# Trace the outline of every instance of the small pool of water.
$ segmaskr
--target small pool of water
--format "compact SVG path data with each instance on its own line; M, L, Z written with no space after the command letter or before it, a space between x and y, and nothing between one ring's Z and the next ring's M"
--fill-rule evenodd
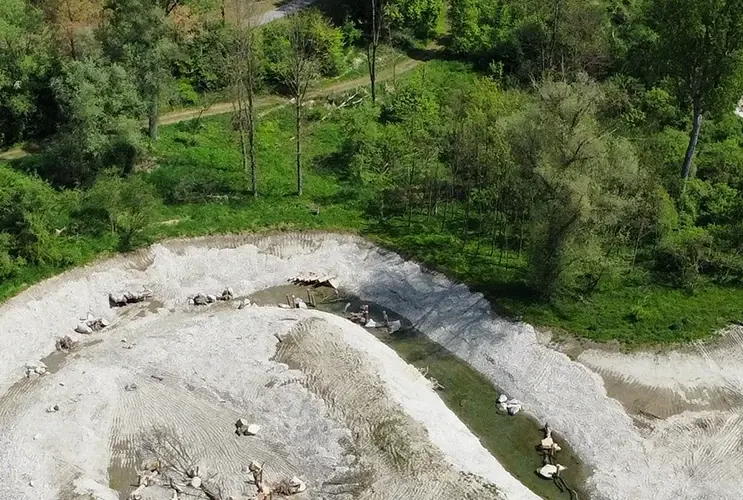
M390 336L385 329L369 329L378 339L391 347L407 362L419 368L427 368L429 377L436 378L445 389L437 392L451 410L459 417L480 440L483 445L512 475L538 495L547 500L567 500L571 498L569 491L561 492L552 481L543 479L534 472L542 465L542 457L535 449L543 437L542 428L544 424L523 413L511 417L497 411L496 402L501 391L475 369L417 330L409 319L381 306L329 288L312 288L318 310L345 316L346 305L350 303L348 311L358 311L364 303L369 306L371 319L382 322L385 310L390 320L401 320L403 329ZM568 468L561 475L581 500L586 500L590 498L582 487L591 472L584 466L570 446L561 437L559 431L552 434L563 449L556 455L560 463ZM259 291L251 295L250 299L259 305L275 305L287 302L286 296L294 295L308 301L307 288L293 285L283 285Z

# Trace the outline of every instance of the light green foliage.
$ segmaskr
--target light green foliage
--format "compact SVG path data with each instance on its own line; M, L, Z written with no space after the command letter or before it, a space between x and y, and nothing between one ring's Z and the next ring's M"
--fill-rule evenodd
M6 167L0 166L0 231L3 235L0 241L0 274L10 274L17 265L25 263L40 265L52 265L60 262L62 257L54 230L66 227L68 223L69 207L64 206L61 197L50 187L39 179L25 176L13 171Z
M345 53L343 45L343 31L339 28L335 27L317 10L311 9L300 14L301 22L302 38L307 41L306 53L316 64L322 76L330 77L337 76L345 69ZM292 43L291 38L291 20L284 20L267 25L263 31L266 62L266 75L269 80L278 84L283 82L283 76L287 71L286 65L291 64Z
M546 82L539 88L540 102L524 113L514 125L512 139L514 157L536 184L537 193L530 213L530 280L535 290L549 296L564 288L576 286L576 277L584 276L592 289L604 275L596 270L600 262L610 265L611 249L619 235L619 227L624 211L628 209L634 193L638 167L632 148L627 142L613 138L600 129L594 113L603 96L596 84L582 79L572 85L560 82Z
M143 114L143 106L132 78L122 66L110 64L99 57L65 61L61 75L53 80L52 87L63 113L64 123L62 130L52 145L54 164L47 169L46 173L49 178L60 184L68 186L88 183L102 167L114 166L125 172L131 171L139 153L141 140L138 120Z
M697 227L690 227L671 233L660 242L657 255L659 266L669 271L676 279L678 284L693 292L697 287L700 279L701 267L711 255L713 237L705 230Z
M610 63L610 21L607 11L600 3L586 0L551 0L547 2L539 0L520 1L514 0L453 0L451 4L451 30L453 49L462 56L476 61L483 67L494 61L501 61L506 71L524 80L541 75L545 71L583 71L599 75Z
M44 132L44 115L49 109L40 108L37 100L38 90L52 69L52 56L49 31L43 23L42 13L26 0L3 0L0 4L0 146L31 136L36 132Z
M427 121L432 121L436 119L438 112L438 106L435 95L431 92L422 79L420 73L416 73L413 79L408 80L392 93L390 98L383 104L381 118L383 121L398 122L415 119Z
M419 38L426 39L431 37L435 33L439 16L442 11L444 0L391 0L383 3L386 19L392 29L403 31L409 31Z

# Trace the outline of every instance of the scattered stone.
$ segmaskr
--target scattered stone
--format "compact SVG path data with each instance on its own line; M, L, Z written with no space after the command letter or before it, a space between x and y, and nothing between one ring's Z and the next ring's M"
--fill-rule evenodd
M294 302L295 308L303 309L307 309L308 308L306 302L302 299L298 297L295 297Z
M93 317L89 313L87 319L83 319L81 323L75 328L75 332L82 334L91 334L94 332L99 331L107 327L110 323L108 320L102 317Z
M39 361L38 363L34 364L26 364L25 369L26 377L29 378L33 375L41 376L47 373L47 367L43 362Z
M522 405L520 401L513 399L514 400L510 400L506 403L508 414L512 416L518 413L522 409Z
M123 343L127 343L127 339L126 338L122 338L121 341Z
M88 335L93 333L93 329L85 323L81 323L73 330L76 332L80 334L84 334Z
M192 300L194 305L200 306L207 305L208 301L207 296L201 293L199 293L190 300Z
M238 305L238 309L240 310L243 309L252 305L251 301L247 298L246 298Z
M28 485L31 487L34 487L34 481L30 480L32 481L29 481Z
M243 427L247 427L249 424L247 420L243 418L241 418L236 421L235 425L238 429Z
M216 295L210 294L208 295L207 296L207 302L210 303L214 303L218 300L217 299Z
M504 394L501 394L498 399L498 402L501 403L506 403L508 399L508 396Z
M392 334L398 331L402 328L402 325L400 320L396 320L389 322L387 326L388 332L390 334Z
M161 382L165 379L161 376L157 375L151 375L151 378L156 379L154 380L161 381Z
M42 437L41 436L40 434L36 434L35 436L34 434L33 440L38 440Z
M257 435L260 430L260 426L256 424L252 424L245 427L244 434L244 435L249 436L253 436Z
M232 288L228 288L224 290L223 291L221 295L221 296L216 299L223 301L228 301L233 299L234 297L234 293Z
M197 489L201 488L202 484L202 481L200 477L198 476L196 476L191 479L190 483L192 487Z
M138 389L138 385L135 383L129 383L131 384L127 384L124 388L125 391L130 392L134 391Z
M555 465L547 464L537 470L537 473L542 477L546 479L552 479L554 475L566 469L567 468L559 464Z
M77 344L77 342L73 340L70 336L66 336L61 338L58 338L55 344L56 349L64 352L69 351L75 348Z
M291 479L290 484L291 488L292 486L293 492L294 494L303 492L305 491L307 487L305 483L297 477L295 476Z
M59 407L56 403L55 405L49 407L46 411L47 413L51 413L58 412L60 408Z

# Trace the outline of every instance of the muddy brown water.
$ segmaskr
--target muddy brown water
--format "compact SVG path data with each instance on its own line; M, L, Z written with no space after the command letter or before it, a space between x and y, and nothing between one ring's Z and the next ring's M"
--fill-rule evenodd
M317 309L346 317L346 312L358 312L363 304L369 306L371 318L378 322L383 322L383 310L387 313L389 320L400 320L404 328L390 336L382 327L367 329L381 341L392 348L407 362L419 368L428 368L428 377L435 377L445 390L437 392L450 409L460 418L509 472L536 494L547 500L566 500L572 498L568 491L560 491L553 481L543 479L536 474L536 469L542 466L542 457L535 449L543 437L542 424L523 412L512 417L501 413L496 408L497 397L503 392L478 371L417 330L409 319L377 304L362 300L355 296L325 287L312 288L293 285L284 285L261 290L248 297L259 306L287 304L287 296L296 296L308 302L307 290L313 292ZM563 448L558 456L559 462L567 467L562 476L580 499L591 499L583 485L591 472L557 431L554 436Z

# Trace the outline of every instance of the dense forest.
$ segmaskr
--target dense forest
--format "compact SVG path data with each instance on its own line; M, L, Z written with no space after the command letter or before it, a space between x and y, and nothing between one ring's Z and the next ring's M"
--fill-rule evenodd
M0 160L0 279L6 296L24 284L109 251L130 249L165 236L262 229L325 228L358 230L484 291L503 312L599 339L617 338L629 342L659 342L700 337L743 317L743 120L734 113L743 91L743 0L325 0L266 24L262 16L274 8L273 2L245 0L5 0L0 3L0 147L7 150L6 165ZM232 103L227 115L162 126L158 120L167 112L188 108L206 110L217 102ZM342 88L342 84L364 76L365 88Z

